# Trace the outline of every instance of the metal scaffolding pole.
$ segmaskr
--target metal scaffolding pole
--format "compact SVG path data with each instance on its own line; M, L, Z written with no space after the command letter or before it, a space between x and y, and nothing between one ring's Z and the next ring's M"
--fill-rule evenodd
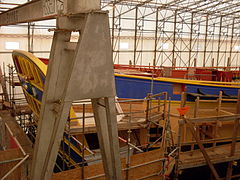
M208 17L209 17L207 14L206 18L205 33L204 43L204 47L203 62L203 67L207 66L206 65L206 56L207 46L208 32Z
M175 60L175 51L176 43L175 45L176 41L176 34L177 20L177 11L176 9L174 16L174 24L173 37L173 41L172 56L172 62L176 61Z
M189 52L188 67L192 66L191 65L192 53L192 43L193 37L192 39L193 33L193 25L194 21L193 23L194 17L194 13L192 13L191 18L191 25L190 32L189 47Z
M221 15L220 20L220 25L218 37L218 43L217 52L216 67L218 67L220 62L220 54L221 42L221 38L222 34L221 36L222 30L222 24L223 18Z
M235 22L235 18L233 18L232 23L231 39L230 45L229 60L229 66L231 66L232 58L233 45L234 33Z

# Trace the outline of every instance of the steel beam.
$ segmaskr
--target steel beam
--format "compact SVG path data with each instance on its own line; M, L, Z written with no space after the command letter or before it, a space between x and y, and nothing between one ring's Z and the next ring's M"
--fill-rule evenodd
M220 63L220 52L221 44L221 40L222 26L223 18L221 15L220 20L220 26L219 31L218 42L217 53L217 57L216 62L217 60L216 67L218 67Z
M206 18L205 33L204 43L204 47L203 62L203 67L207 66L206 65L206 56L207 46L208 32L208 18L209 20L208 16L209 17L207 14Z
M153 63L154 69L155 67L157 63L156 64L157 60L156 62L157 54L158 40L158 25L159 21L158 23L159 19L158 21L159 17L159 10L157 7L156 14L155 27L155 31L154 46L154 54Z
M192 66L191 65L192 53L192 44L193 36L192 38L193 34L193 27L194 21L193 23L194 17L194 13L192 13L191 18L191 26L190 33L189 48L189 52L188 67Z
M138 7L136 7L135 12L135 22L134 37L134 49L133 56L134 54L133 64L135 67L137 60L137 51L136 53L137 49L137 42L138 38L137 40L138 36L137 38L138 28Z
M177 15L177 9L174 14L174 25L173 36L173 40L172 55L172 61L173 63L175 59L175 55L176 41L176 35L177 31L176 33L177 25L177 17L178 13Z
M231 66L232 62L232 56L233 46L234 32L235 22L235 18L233 18L232 23L232 29L231 36L230 45L229 60L229 66Z

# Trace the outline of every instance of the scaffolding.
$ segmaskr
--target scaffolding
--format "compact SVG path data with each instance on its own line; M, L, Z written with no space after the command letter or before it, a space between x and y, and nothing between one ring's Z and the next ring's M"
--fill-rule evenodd
M170 101L168 101L168 96L166 92L156 94L149 94L145 99L133 100L116 100L116 107L122 107L122 109L117 108L118 113L117 114L121 119L118 124L119 136L121 147L121 158L125 157L124 165L122 170L124 179L132 179L129 177L135 176L140 178L137 179L142 179L159 177L163 179L168 178L169 164L173 162L176 149L174 149L174 145L171 133L170 120ZM95 124L88 123L93 117L91 109L89 106L90 101L82 101L74 102L75 108L81 115L77 117L69 119L66 127L68 136L75 138L81 136L83 141L80 142L83 161L75 164L64 163L61 167L65 166L69 169L76 165L81 165L80 174L80 179L96 179L104 177L105 174L91 175L88 173L92 166L96 168L96 172L99 172L100 167L98 163L101 158L98 151L95 149L91 150L84 145L84 140L87 134L91 134L96 133L96 129ZM152 152L151 150L160 148L162 150L158 152L161 158L155 159L152 155L148 158L153 160L135 164L132 154L141 154L147 151ZM135 171L140 168L154 167L155 173L145 173L145 176L141 175L134 175ZM81 122L81 127L77 129L70 129L71 125L77 122L71 122L77 119ZM69 158L71 153L70 149L62 155L63 162L71 162L66 158ZM85 155L85 152L90 153L90 155ZM144 134L140 133L141 129L143 130ZM158 166L159 172L155 170ZM67 147L70 147L69 143ZM88 164L90 166L84 166Z
M102 1L102 9L110 8L111 17L110 17L112 37L112 44L115 63L132 62L134 66L139 65L150 65L154 67L170 66L177 67L196 67L200 66L225 67L234 67L239 68L238 64L239 50L239 18L237 14L239 11L239 2L234 0L212 1L188 1L184 0L164 1L154 0L138 1L139 0L132 1L117 0L113 1ZM148 140L145 146L147 150L160 141L163 138L158 134L155 141L150 142L150 133L152 125L159 126L159 123L152 120L152 112L154 108L151 103L154 96L150 94L147 99L146 122L145 126L148 131ZM36 127L34 117L26 116L19 119L21 125L27 133L31 132L33 137L36 132ZM127 153L129 158L131 148L138 150L136 145L132 144L131 139L132 128L131 126L132 116L130 115L128 121L128 134L127 139L122 140L128 143ZM167 140L171 138L171 130L169 126L169 116L170 112L161 116L166 119L165 128L166 129L165 136L167 146L171 146L175 143ZM152 162L164 161L179 149L170 150L166 147L165 151L166 157ZM28 50L33 51L33 42L30 36L30 24L28 24ZM16 92L10 91L11 107L16 105ZM84 109L82 117L82 135L85 136L85 116ZM85 159L85 152L88 151L84 144L79 143L82 153L83 159ZM128 176L129 170L137 167L131 166L128 159L126 166L126 176ZM9 82L15 89L14 80L9 77ZM71 169L71 165L68 160L60 169L67 165ZM84 171L84 164L88 162L84 160L80 164L82 165L82 172ZM154 42L150 47L147 43L147 41ZM127 40L131 40L130 44L123 44ZM13 78L14 71L10 69L10 73ZM128 105L131 113L132 105ZM159 172L155 175L165 175ZM67 156L63 155L63 159L67 159ZM166 100L164 106L166 112ZM81 175L84 180L84 173ZM68 136L67 139L74 137Z
M165 66L182 67L239 67L239 51L240 53L239 40L240 35L239 27L240 21L237 15L239 11L239 3L237 0L211 1L201 1L193 2L185 0L174 0L170 1L162 0L137 0L133 1L121 0L101 0L102 10L108 10L110 17L110 24L112 40L113 54L113 60L115 64L127 64L131 61L133 65L149 65L159 67ZM16 26L27 28L27 46L29 52L38 53L49 53L49 50L40 51L35 49L34 45L35 29L51 29L55 27L54 25L42 25L31 23ZM3 11L9 10L10 6L4 7ZM6 3L14 7L18 4ZM4 51L0 53L12 53Z
M239 153L238 149L240 136L239 135L239 98L240 92L239 90L238 99L223 99L221 91L217 100L201 100L199 96L196 99L193 106L193 116L189 117L185 116L186 112L180 116L180 118L178 122L179 126L178 131L178 136L176 145L178 150L176 156L176 160L174 178L177 180L184 169L198 167L203 165L207 165L211 171L212 175L215 179L221 179L220 172L216 171L215 163L227 163L228 167L225 173L224 178L230 180L231 178L238 177L236 174L232 175L233 171L233 166L239 159ZM217 105L212 109L205 107L206 109L200 108L200 103L214 103ZM229 111L229 107L223 106L223 101L228 102L233 102L236 107L236 111L233 106L232 104L230 109L234 111ZM230 126L233 130L232 134L227 135L223 133L225 128ZM186 96L183 92L182 99L181 108L186 107ZM201 114L205 111L212 112L212 116L208 117L205 117ZM188 130L191 133L187 133ZM223 176L222 172L221 176Z
M182 115L179 126L179 138L175 143L172 134L170 119L171 100L168 99L168 94L164 92L157 94L148 94L146 98L142 100L120 100L116 101L116 107L124 107L122 110L118 108L118 115L125 125L120 130L126 130L125 136L119 135L120 142L124 143L126 148L122 150L123 155L126 159L126 163L123 169L126 178L138 168L147 168L148 166L161 165L161 171L156 172L140 178L144 179L152 177L158 177L167 178L170 164L176 162L176 169L175 176L185 169L190 168L190 164L194 167L198 166L203 160L197 162L193 160L188 160L189 164L182 163L187 155L193 153L192 157L195 158L196 149L198 143L207 144L213 144L212 149L206 151L207 157L214 149L219 152L222 147L217 144L220 142L232 142L232 147L238 147L238 143L234 143L234 139L239 140L239 136L220 138L216 136L217 126L224 121L232 122L233 127L238 127L235 125L239 120L239 115L232 111L233 107L227 106L225 107L223 102L235 102L240 100L232 99L224 99L221 91L217 100L203 100L197 97L192 107L193 114L191 118L186 118ZM96 132L96 130L89 130L88 122L94 117L89 109L90 101L73 101L73 105L78 113L78 117L74 118L68 119L65 130L66 134L64 134L63 139L67 140L67 144L62 144L61 148L66 150L58 153L58 160L61 159L61 164L57 163L55 167L56 172L63 171L77 167L81 167L81 175L82 179L96 179L105 176L105 174L101 174L89 177L86 169L90 168L92 164L98 163L101 159L98 151L89 149L85 144L85 136L90 133ZM37 124L37 119L30 111L28 115L25 111L19 111L13 108L16 119L30 139L34 142L36 134ZM160 147L163 151L162 158L136 165L132 165L131 157L133 153L139 154ZM73 150L69 148L71 145L69 139L75 139L78 144L79 151L81 152L82 161L76 163L70 162L70 157ZM206 102L214 103L217 105L211 111L215 111L216 117L208 118L202 118L198 116L205 110L201 108L200 104ZM192 127L197 131L192 133L196 135L202 140L196 141L192 136L192 141L186 141L187 138L186 127L190 128L189 122L193 123ZM136 138L136 131L140 128L147 132L141 136L147 137L139 143ZM233 150L229 159L231 163L230 167L234 164L239 152ZM180 151L183 146L191 146L190 150L185 154ZM181 107L186 106L186 96L183 93ZM80 124L80 129L73 128L76 118ZM212 129L213 137L208 139L207 129ZM213 162L219 161L219 158L215 159L210 156ZM75 136L80 136L83 141L79 141ZM9 84L14 87L14 82ZM12 102L17 102L12 97ZM136 129L136 120L138 125ZM237 175L228 175L234 177ZM138 110L139 106L143 107ZM208 123L212 125L205 125ZM222 115L223 113L228 115Z
M145 99L133 100L116 100L116 104L117 114L120 120L120 130L127 132L119 135L119 140L122 144L121 152L121 156L127 158L126 167L123 171L126 171L126 177L129 172L129 170L160 162L162 163L162 167L169 163L169 156L172 156L172 151L174 148L173 138L171 134L170 119L170 101L168 101L168 95L166 91L158 94L148 94ZM78 116L74 118L69 118L66 125L65 130L55 166L55 172L61 172L78 167L82 167L84 173L84 167L84 166L101 161L101 155L99 154L99 150L95 149L91 150L87 145L85 136L88 134L96 133L96 125L94 124L90 124L95 130L89 131L88 122L93 120L91 101L83 100L85 101L76 101L71 105L76 109ZM5 78L8 85L8 91L11 113L30 140L34 144L37 132L38 119L26 105L26 100L24 97L20 99L17 97L16 88L20 84L16 76L15 70L13 66L7 65L9 74ZM165 156L159 160L136 166L132 166L130 163L130 157L136 153L144 153L142 152L162 148ZM81 157L81 161L76 162L72 159L72 153L76 151L76 147ZM152 174L152 176L163 176L166 172L163 167L162 172ZM75 149L73 148L72 139L75 143ZM74 127L77 121L78 129ZM140 128L143 132L138 135ZM83 180L85 175L82 172ZM96 139L95 143L98 144Z
M237 0L209 1L198 1L176 0L169 1L163 0L138 0L134 1L120 0L114 0L110 1L102 1L102 8L110 11L110 17L112 37L112 42L114 57L114 63L121 64L126 64L131 60L134 65L150 65L154 66L193 67L217 67L222 66L224 67L239 66L239 29L240 21L238 16L239 10L239 3ZM128 43L127 47L124 47L124 43Z

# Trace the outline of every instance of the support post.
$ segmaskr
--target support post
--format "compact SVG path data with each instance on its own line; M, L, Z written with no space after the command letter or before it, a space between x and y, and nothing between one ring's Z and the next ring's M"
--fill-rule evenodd
M120 157L119 148L118 138L118 134L115 105L114 97L110 97L108 98L100 98L92 99L92 102L94 113L99 142L100 144L102 158L104 166L105 174L106 179L111 180L122 180L121 175L122 177L121 171L118 170L121 169Z
M208 15L206 15L206 23L205 28L206 26L205 31L204 45L204 49L203 62L203 67L207 66L206 65L206 58L207 44L208 30L208 18L209 20Z
M158 40L158 26L159 12L159 8L157 8L156 11L156 17L155 24L156 22L155 27L155 33L154 48L154 53L153 64L154 68L155 68L157 61L156 63L157 54Z
M191 16L191 26L190 33L189 48L189 54L188 63L188 67L191 67L192 51L192 42L193 30L193 26L194 22L193 21L194 17L194 13L192 13Z
M199 111L199 105L200 97L198 96L195 101L194 112L194 117L195 119L198 115ZM191 144L191 151L195 150L194 149L195 143ZM194 139L193 138L193 140L194 140Z
M221 91L219 92L218 105L216 109L217 111L217 116L219 116L221 111L222 99L222 93L224 92ZM216 122L216 125L214 129L214 138L217 138L218 134L218 130L221 125L221 123L218 119ZM216 147L216 141L214 141L213 146L214 147Z
M137 47L138 45L137 40L138 36L137 38L138 28L138 7L136 7L135 12L135 24L134 39L134 57L133 62L134 68L137 62Z
M232 25L231 39L230 42L230 49L228 63L228 67L231 67L232 58L233 44L234 34L235 22L235 18L233 18Z
M182 133L184 122L182 118L178 121L179 126L178 133L177 148L177 154L175 160L176 158L175 163L175 171L174 180L178 180L179 172L179 165L180 159L181 145L182 137Z
M221 41L222 26L223 15L222 17L221 15L220 20L220 22L219 29L220 27L219 31L218 44L217 53L217 57L216 62L217 60L216 66L218 67L220 63L220 55Z
M175 57L175 53L176 41L176 36L177 22L177 16L178 14L176 9L175 11L174 18L174 22L173 37L173 41L172 56L172 65L174 61L176 62ZM176 65L176 64L175 62L175 67Z

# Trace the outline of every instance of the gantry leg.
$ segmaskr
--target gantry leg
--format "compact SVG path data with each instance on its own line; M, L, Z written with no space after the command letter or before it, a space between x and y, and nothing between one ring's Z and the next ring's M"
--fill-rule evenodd
M95 119L97 127L104 168L107 179L116 180L122 179L121 172L121 165L120 161L115 108L114 100L115 94L115 86L113 68L111 45L108 20L108 15L104 12L94 12L86 14L80 14L74 17L59 17L56 31L54 37L50 57L46 80L45 84L37 135L34 151L31 179L37 180L50 179L56 159L59 147L63 134L65 125L70 111L71 103L75 100L88 99L92 99ZM80 35L78 43L70 42L71 31L78 31Z
M107 179L116 180L120 180L121 178L121 171L118 171L118 169L121 169L119 149L119 145L117 140L115 139L118 139L118 133L117 124L116 113L114 97L106 97L104 98L92 99L92 103L94 112L94 114L96 125L101 151L106 177Z

